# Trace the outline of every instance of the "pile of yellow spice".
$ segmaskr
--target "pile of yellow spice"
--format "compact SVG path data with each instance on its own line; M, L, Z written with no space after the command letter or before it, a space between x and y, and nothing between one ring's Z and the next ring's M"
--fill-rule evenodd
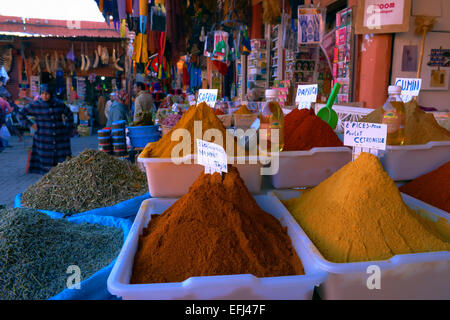
M382 260L388 259L395 255L435 251L445 251L450 250L450 244L448 236L440 233L428 223L423 223L422 218L408 207L403 201L400 193L394 182L383 169L377 157L368 153L362 153L355 161L349 163L313 189L304 192L298 197L283 202L314 244L328 261L340 263Z

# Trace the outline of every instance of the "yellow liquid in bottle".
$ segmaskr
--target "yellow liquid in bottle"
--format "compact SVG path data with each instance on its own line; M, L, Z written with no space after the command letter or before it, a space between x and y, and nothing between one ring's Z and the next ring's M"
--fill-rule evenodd
M389 105L383 107L384 113L382 119L382 123L387 125L387 145L404 145L405 141L405 129L404 131L405 123L405 111L403 102L395 101L391 101Z
M274 145L274 150L282 151L284 147L284 116L282 110L280 106L277 102L271 101L272 102L267 102L261 111L260 118L260 129L264 129L267 131L260 131L260 139L263 139L267 141L267 151L270 152L272 151L272 139L274 139L272 132L272 130L278 130L278 141L273 141Z

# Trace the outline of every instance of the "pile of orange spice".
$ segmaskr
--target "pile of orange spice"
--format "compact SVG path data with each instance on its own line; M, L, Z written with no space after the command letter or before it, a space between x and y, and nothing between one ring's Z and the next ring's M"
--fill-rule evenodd
M276 218L262 210L247 189L236 168L229 166L228 173L201 174L186 194L160 215L152 215L150 222L139 238L139 243L133 266L131 284L150 283L181 282L192 276L202 276L244 274L252 274L258 277L271 277L304 274L303 266L293 247L285 229Z

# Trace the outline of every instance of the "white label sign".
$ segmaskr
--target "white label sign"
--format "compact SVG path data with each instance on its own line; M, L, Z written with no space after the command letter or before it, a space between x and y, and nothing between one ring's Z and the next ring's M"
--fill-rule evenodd
M298 108L301 109L307 108L308 110L311 106L311 102L316 102L318 89L318 85L316 84L312 84L314 85L299 85L297 89L296 99L296 103L298 103Z
M418 78L396 78L395 85L397 86L401 86L402 88L401 97L403 101L405 103L410 101L414 96L418 96L419 94L422 82L422 79Z
M227 155L224 149L220 145L213 143L208 142L200 139L197 139L198 160L198 164L205 166L205 173L209 173L211 174L215 172L227 172Z
M317 84L313 84L311 85L299 85L297 89L296 100L294 100L298 103L303 102L316 102L318 89L318 85Z
M213 109L216 102L218 93L218 89L200 89L198 94L197 103L198 104L202 102L205 102Z
M386 150L387 125L382 124L359 122L344 122L344 145L356 147L368 148L380 150Z

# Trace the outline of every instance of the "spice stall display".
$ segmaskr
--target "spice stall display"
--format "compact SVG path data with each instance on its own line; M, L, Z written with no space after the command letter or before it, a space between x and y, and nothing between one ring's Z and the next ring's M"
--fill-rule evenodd
M427 113L420 109L416 101L412 100L404 105L406 114L404 134L405 136L404 145L388 145L385 151L381 153L380 160L390 177L396 181L412 180L435 169L446 162L450 161L450 132L438 124L432 113ZM382 110L379 108L361 119L361 122L381 123L382 117Z
M288 188L313 186L317 185L350 161L351 161L351 149L344 147L341 141L331 127L314 113L314 109L294 109L284 117L284 146L283 151L279 153L279 169L277 173L271 176L272 185L276 188Z
M434 170L421 176L408 183L403 185L399 188L401 192L405 193L426 203L450 213L450 161Z
M85 150L76 157L67 160L54 167L38 181L24 192L21 197L21 205L30 208L55 211L69 215L90 211L94 209L112 206L127 200L137 199L139 205L147 190L147 184L145 174L136 166L99 151L93 150ZM112 212L105 212L101 215L112 215ZM128 207L133 207L129 201ZM134 213L138 212L136 207ZM125 210L128 214L130 210Z
M440 219L448 222L448 216L431 216L426 219L408 207L394 182L383 169L377 157L368 153L361 153L357 159L342 168L313 189L305 191L299 196L282 201L287 209L295 218L311 242L317 249L316 260L331 275L328 279L329 297L342 298L388 298L441 297L448 296L448 272L450 253L450 230L438 229L433 221ZM384 287L383 292L377 296L365 288L365 281L357 282L363 278L369 264L376 264L381 268Z
M191 106L174 127L162 137L159 141L147 144L139 156L138 161L144 163L147 176L150 195L154 197L175 197L184 195L203 169L196 161L197 148L196 139L210 140L214 139L212 142L222 145L227 152L229 163L235 163L247 187L253 193L259 192L261 188L261 177L260 172L261 164L257 162L257 150L246 150L239 145L236 138L229 133L210 107L203 102L195 106ZM208 138L208 132L215 132L208 129L216 129L215 133ZM247 156L252 153L256 156Z
M129 221L111 217L86 216L82 218L56 219L33 209L17 209L0 209L0 300L43 299L64 299L68 298L77 299L107 299L112 297L106 291L106 278L109 274L111 268L110 264L117 256L131 225ZM77 267L81 270L80 279L84 280L90 278L89 283L82 281L79 290L67 289L68 276L67 271Z
M291 233L291 227L284 218L275 213L268 213L261 208L262 203L268 209L267 196L252 196L248 190L235 167L228 165L228 173L200 174L190 188L188 193L178 199L150 199L142 205L136 224L135 232L131 233L111 274L108 287L111 292L127 299L205 299L247 299L251 298L294 299L310 299L312 295L312 285L320 283L324 277L308 264L303 264L304 252L299 252L295 234Z

